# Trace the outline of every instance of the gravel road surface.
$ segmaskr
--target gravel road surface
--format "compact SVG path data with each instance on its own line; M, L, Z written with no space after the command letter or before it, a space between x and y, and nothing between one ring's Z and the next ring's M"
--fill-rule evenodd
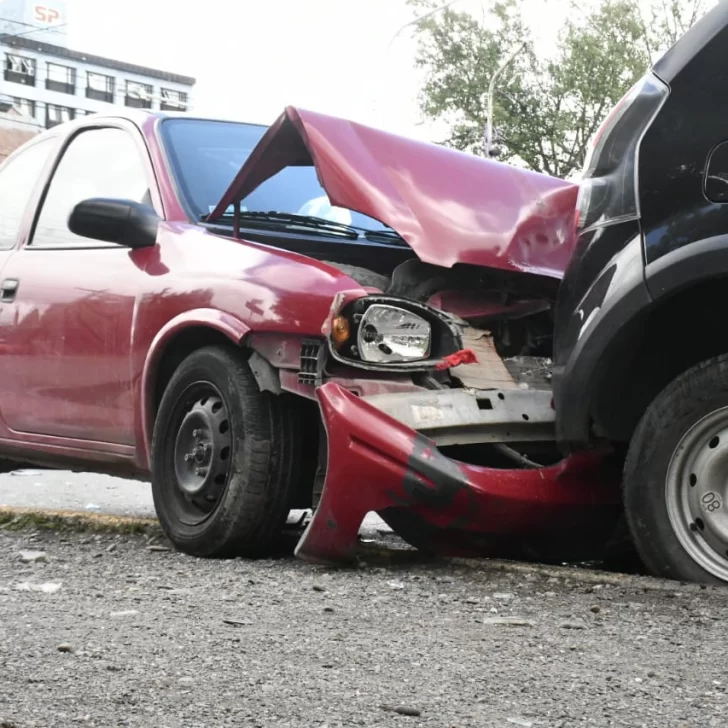
M374 558L349 571L315 568L290 559L271 561L203 561L168 551L142 537L0 530L0 727L133 726L183 728L238 726L284 727L395 726L453 728L503 726L651 726L724 726L728 715L726 664L728 590L679 585L646 579L561 571L562 577L522 567L502 572L484 563L392 565Z

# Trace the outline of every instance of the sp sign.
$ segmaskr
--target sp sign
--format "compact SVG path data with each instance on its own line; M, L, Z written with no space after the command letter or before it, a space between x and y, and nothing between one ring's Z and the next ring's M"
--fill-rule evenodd
M35 23L49 26L58 24L61 20L61 12L55 8L42 5L35 5L33 9L33 18Z

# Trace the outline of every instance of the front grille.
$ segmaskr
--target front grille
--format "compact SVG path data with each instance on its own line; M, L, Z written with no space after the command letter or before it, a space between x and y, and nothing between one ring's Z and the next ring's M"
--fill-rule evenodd
M318 386L322 383L322 379L325 355L325 351L322 343L314 340L302 342L300 357L300 368L298 379L300 383Z

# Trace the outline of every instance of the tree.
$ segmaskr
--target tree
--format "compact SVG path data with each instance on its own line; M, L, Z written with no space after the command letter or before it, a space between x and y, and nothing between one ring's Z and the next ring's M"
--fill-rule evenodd
M424 70L426 78L419 101L425 118L446 122L451 131L443 144L482 155L487 111L486 91L492 74L509 54L523 43L524 49L500 79L494 98L494 120L502 158L551 175L566 177L581 168L590 140L609 111L650 66L652 62L689 28L716 0L644 0L641 5L631 0L586 0L572 3L572 12L560 32L558 51L550 58L540 58L535 51L531 32L521 16L521 0L497 0L480 18L452 7L419 22L417 65ZM437 0L407 0L419 15L438 5Z

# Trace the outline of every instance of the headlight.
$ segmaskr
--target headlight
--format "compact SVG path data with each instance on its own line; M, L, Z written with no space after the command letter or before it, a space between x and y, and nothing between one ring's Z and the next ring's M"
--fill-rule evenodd
M360 356L363 361L378 363L389 363L427 359L430 353L431 335L431 326L425 319L402 308L380 304L376 304L368 307L361 320L359 327L357 341Z

